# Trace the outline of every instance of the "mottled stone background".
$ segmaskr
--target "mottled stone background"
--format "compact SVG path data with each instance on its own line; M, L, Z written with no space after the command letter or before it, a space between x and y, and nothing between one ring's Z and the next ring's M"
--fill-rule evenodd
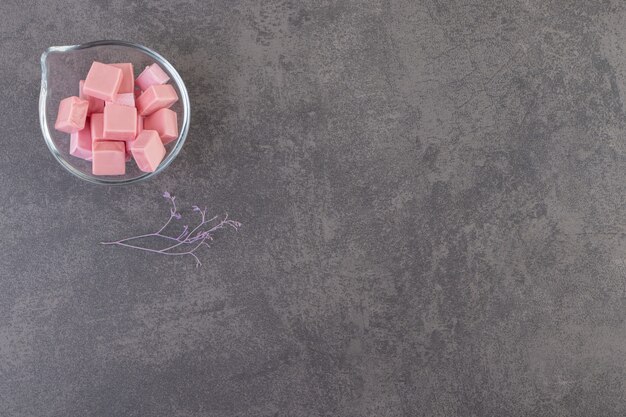
M626 3L619 1L478 0L212 1L125 1L2 0L0 7L0 307L0 416L384 416L622 416L626 414L626 120L623 101L626 93ZM188 143L170 169L149 182L122 188L97 187L72 178L54 161L42 139L38 123L39 57L46 47L109 38L130 40L157 49L176 66L189 87L193 111ZM173 259L102 246L98 242L150 230L168 213L160 193L167 190L177 195L183 207L206 203L214 214L227 211L246 226L238 233L221 233L213 248L202 253L203 267L196 269L191 259Z

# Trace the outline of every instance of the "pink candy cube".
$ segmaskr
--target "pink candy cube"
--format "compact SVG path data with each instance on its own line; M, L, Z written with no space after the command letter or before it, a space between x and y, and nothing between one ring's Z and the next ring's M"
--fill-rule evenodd
M75 96L71 96L62 100L59 105L58 115L55 124L55 129L68 133L78 132L84 128L89 105L88 101L81 99Z
M131 160L132 158L132 154L131 150L132 144L134 141L135 140L131 141L125 141L125 161L127 162Z
M124 142L110 141L98 141L93 142L92 155L92 173L95 175L124 175L126 167L125 146Z
M105 139L103 131L104 125L104 113L95 113L90 116L90 124L92 141L101 140Z
M134 89L134 74L133 67L132 63L115 63L110 65L118 68L122 70L122 80L117 94L128 93L133 93Z
M144 130L143 125L144 127L144 119L143 117L138 115L137 118L137 135L133 140L124 142L126 143L127 160L130 160L130 156L132 155L131 150L132 146L136 139L136 137Z
M89 115L93 113L101 113L104 108L104 100L103 100L87 95L83 92L84 80L80 80L79 85L79 98L89 101L88 114Z
M83 87L84 93L90 96L104 100L110 101L114 99L118 91L122 81L122 69L113 66L94 61L85 80Z
M131 151L136 162L140 170L144 172L154 172L163 159L166 153L165 148L157 132L153 130L143 130L132 143L131 147Z
M144 121L144 128L147 130L153 130L157 131L164 145L167 144L174 140L178 137L178 129L177 116L176 112L165 108L157 111L149 116L146 117Z
M92 160L92 142L90 126L89 120L87 120L83 129L77 132L71 133L70 140L70 154L77 157L87 160Z
M144 119L143 117L138 115L137 126L137 136L144 128Z
M178 98L175 88L168 84L162 85L154 85L150 87L139 96L136 101L137 109L140 115L147 116L162 108L168 108L179 99Z
M143 91L154 85L159 85L164 84L171 78L155 63L145 68L143 72L136 78L136 83Z
M123 105L131 107L135 107L135 97L133 93L118 93L115 98L111 101L106 102L107 104L112 103Z
M112 103L108 103L105 107L104 111L103 134L106 139L117 140L122 140L126 141L135 139L137 128L137 108Z

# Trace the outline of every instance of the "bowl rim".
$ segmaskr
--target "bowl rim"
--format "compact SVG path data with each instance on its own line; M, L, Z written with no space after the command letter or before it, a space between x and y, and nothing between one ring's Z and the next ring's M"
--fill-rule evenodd
M156 175L161 172L171 164L182 148L188 133L190 121L190 102L187 89L177 70L161 55L155 51L143 45L121 40L99 40L75 45L57 46L48 47L42 54L40 59L42 76L39 100L39 113L40 125L44 139L50 151L63 168L78 178L94 184L109 185L127 185L143 181ZM82 49L86 49L100 46L118 46L127 47L141 51L152 58L160 65L166 68L171 75L172 80L178 87L182 104L182 123L179 135L169 153L154 172L146 173L130 179L117 179L113 177L97 177L78 170L60 154L50 134L47 118L47 105L46 101L48 89L47 85L48 73L47 59L50 54L57 53L63 53Z

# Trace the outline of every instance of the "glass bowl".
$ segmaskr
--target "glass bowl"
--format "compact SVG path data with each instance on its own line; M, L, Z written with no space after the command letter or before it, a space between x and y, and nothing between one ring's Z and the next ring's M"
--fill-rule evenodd
M176 157L182 148L188 132L190 120L190 105L188 93L181 77L172 65L158 53L144 46L124 41L103 40L77 45L49 47L41 56L42 77L39 104L40 123L44 139L54 157L67 171L81 179L97 184L116 185L129 184L147 179L166 169ZM179 99L171 108L178 114L179 134L177 139L166 145L166 154L162 162L154 172L147 173L140 171L133 160L127 163L125 176L96 176L91 173L91 162L69 155L69 134L54 129L59 103L62 99L71 96L78 96L79 81L85 78L93 60L107 63L128 62L134 64L135 76L147 66L156 62L170 77L169 83L176 89Z

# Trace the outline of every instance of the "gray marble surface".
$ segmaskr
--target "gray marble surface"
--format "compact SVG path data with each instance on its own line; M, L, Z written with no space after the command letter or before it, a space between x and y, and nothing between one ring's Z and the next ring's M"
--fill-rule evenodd
M0 416L620 416L626 415L626 229L625 182L626 6L620 1L479 0L475 1L186 1L182 0L126 1L2 0L0 7L0 216ZM42 139L38 125L39 56L46 47L109 38L135 41L161 52L176 66L189 88L194 115L187 144L171 167L151 181L130 187L97 187L72 178L54 161ZM174 259L98 245L100 241L148 231L168 214L161 192L177 194L183 208L205 203L214 214L226 212L245 224L240 232L219 234L213 247L199 255L205 264L196 270L192 259Z

